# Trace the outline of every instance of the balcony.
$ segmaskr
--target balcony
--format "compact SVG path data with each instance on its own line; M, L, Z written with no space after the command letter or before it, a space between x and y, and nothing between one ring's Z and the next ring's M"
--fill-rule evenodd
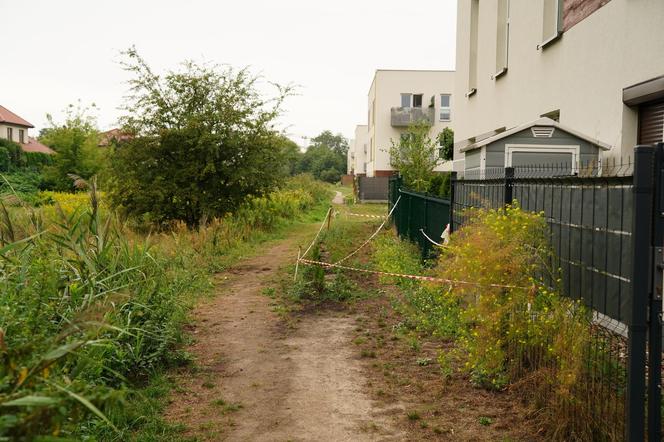
M421 107L393 107L391 110L391 127L407 127L412 124L418 122L425 121L432 126L434 122L434 107L423 108Z

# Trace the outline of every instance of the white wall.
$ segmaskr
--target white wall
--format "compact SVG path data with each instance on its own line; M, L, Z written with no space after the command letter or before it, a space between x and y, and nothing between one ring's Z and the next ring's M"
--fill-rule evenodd
M456 121L455 109L457 98L454 93L454 71L377 70L368 95L369 117L369 139L370 147L369 169L373 171L389 171L393 170L390 164L389 150L392 140L399 141L400 135L408 129L391 127L391 108L401 106L401 93L423 94L422 108L428 108L431 96L434 96L435 112L435 122L431 132L432 139L436 137L446 127L453 127ZM440 101L440 94L451 94L451 121L445 122L439 121ZM373 115L372 104L375 98L375 116ZM366 171L368 175L372 176L373 172Z
M20 140L19 135L19 131L22 130L24 131L24 140L27 144L28 140L28 128L23 127L19 126L4 124L0 124L0 138L7 139L7 128L11 127L13 130L12 137L12 141L19 143Z
M453 111L458 116L455 120L455 159L460 157L458 150L464 145L463 140L504 127L510 128L536 119L544 113L560 109L560 123L613 146L604 156L630 156L637 139L637 110L622 104L622 88L664 74L664 37L660 28L664 20L664 2L660 0L613 0L565 32L559 40L542 49L536 49L542 38L543 0L510 0L510 28L508 72L495 80L490 77L495 72L497 8L497 0L481 0L479 11L477 93L469 98L464 97L468 87L470 1L461 0L458 7L457 42L457 78Z
M355 129L355 135L353 147L355 153L354 160L354 168L355 174L362 174L366 173L366 161L365 148L368 154L369 148L369 142L368 125L357 125Z
M349 148L347 152L347 167L346 174L352 174L354 171L354 147L355 141L356 140L353 139L349 140Z

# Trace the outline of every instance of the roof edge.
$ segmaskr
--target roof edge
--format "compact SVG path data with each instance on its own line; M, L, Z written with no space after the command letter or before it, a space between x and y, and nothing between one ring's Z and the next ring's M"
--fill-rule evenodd
M501 139L530 128L534 126L551 126L561 130L586 141L606 151L610 150L613 147L599 140L586 135L576 130L563 125L558 122L547 117L543 117L533 121L514 127L510 129L468 145L460 149L460 152L466 152L478 149Z

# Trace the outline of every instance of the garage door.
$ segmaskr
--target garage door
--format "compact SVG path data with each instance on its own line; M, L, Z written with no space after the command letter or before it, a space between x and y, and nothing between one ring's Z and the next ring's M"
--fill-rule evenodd
M638 144L652 144L664 141L664 100L660 100L658 101L644 104L639 107L639 125Z

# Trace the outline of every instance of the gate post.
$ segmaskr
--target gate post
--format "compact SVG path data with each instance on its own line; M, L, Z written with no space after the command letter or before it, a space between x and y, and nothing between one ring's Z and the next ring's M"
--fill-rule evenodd
M454 211L455 195L457 188L457 171L452 171L450 179L450 202L449 217L450 233L454 232Z
M425 232L430 232L428 229L428 200L425 193L424 200L424 212L423 219L421 223L422 225L421 229ZM422 232L417 232L419 233L418 238L419 242L422 246L422 254L423 258L428 256L428 254L430 247L430 243L423 237Z
M628 326L627 386L625 400L625 440L632 442L643 442L645 435L645 400L647 316L651 281L650 253L652 236L651 224L653 212L654 170L654 149L650 146L635 146L635 158L633 182L632 267L632 302Z
M514 171L514 167L505 167L504 188L504 205L508 205L512 204L513 200L513 187Z
M659 143L655 150L655 161L653 227L652 258L653 274L649 313L648 352L648 411L647 415L648 423L648 441L661 441L661 401L662 397L661 384L662 329L662 300L664 277L664 143Z

